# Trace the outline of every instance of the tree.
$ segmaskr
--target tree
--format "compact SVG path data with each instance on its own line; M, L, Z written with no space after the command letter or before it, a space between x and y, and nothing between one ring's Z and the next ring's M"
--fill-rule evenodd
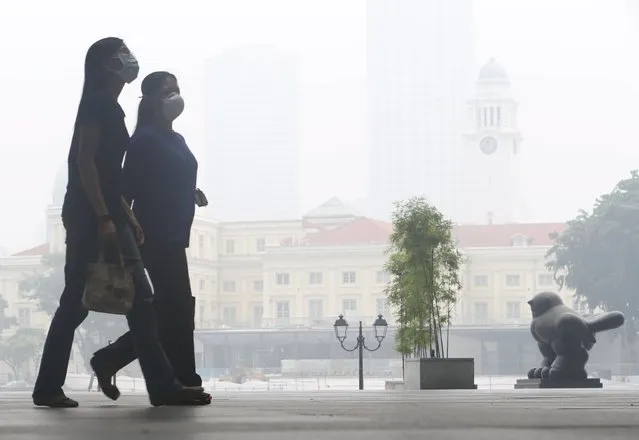
M610 193L602 195L596 200L591 213L581 210L575 218L567 223L567 228L561 233L550 234L555 243L547 254L549 260L547 266L553 273L556 280L561 288L566 287L574 290L576 299L586 303L591 309L616 310L623 312L627 316L625 342L635 344L637 323L639 316L639 296L636 292L639 287L639 210L639 172L632 171L630 177L620 181Z
M6 300L0 295L0 335L6 330L10 328L16 324L16 320L14 317L10 317L6 315L6 311L8 308L8 304Z
M14 379L18 379L23 366L37 357L44 341L44 333L41 329L22 328L18 328L15 333L0 342L0 360L4 361L11 369L13 373Z
M456 247L452 232L452 222L448 220L434 207L428 204L424 198L413 198L407 201L395 203L395 210L393 214L393 232L390 238L389 256L385 268L393 278L386 290L389 302L398 310L399 329L396 337L397 350L404 355L410 356L427 357L427 352L438 358L448 356L448 351L444 346L442 328L450 324L452 312L461 284L459 272L463 257Z
M59 305L59 299L64 287L64 254L52 254L42 257L42 268L38 271L28 275L20 284L20 290L23 297L37 302L39 309L52 317ZM126 322L124 317L99 313L90 313L76 333L76 341L84 360L87 371L92 371L89 362L92 355L96 350L106 345L108 340L114 340L126 331Z

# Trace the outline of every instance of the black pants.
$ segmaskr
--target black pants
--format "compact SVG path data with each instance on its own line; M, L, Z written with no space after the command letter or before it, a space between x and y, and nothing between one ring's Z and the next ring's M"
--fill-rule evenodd
M38 375L33 392L34 397L61 395L67 372L75 331L88 315L88 311L82 306L82 296L85 288L87 263L96 261L98 250L97 234L81 234L69 228L67 232L67 243L65 269L65 287L61 297L59 306L54 315L47 335ZM143 263L131 228L127 225L118 228L119 240L125 264L134 268L135 296L132 311L126 316L129 326L132 349L137 352L149 395L153 398L174 392L179 386L176 382L171 365L159 341L157 322L151 287L146 276Z
M154 288L154 300L158 317L159 336L167 356L173 367L177 379L186 386L200 386L202 381L196 370L194 350L194 334L195 300L191 292L186 251L182 246L154 241L148 241L141 248L143 260ZM137 358L132 335L129 331L112 344L96 352L95 356L101 361L121 369Z

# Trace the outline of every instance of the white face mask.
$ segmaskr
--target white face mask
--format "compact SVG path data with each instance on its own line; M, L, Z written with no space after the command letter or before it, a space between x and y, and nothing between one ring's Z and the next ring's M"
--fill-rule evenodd
M130 54L121 53L117 56L120 61L122 65L122 68L116 72L120 77L124 81L128 84L132 82L137 78L139 71L139 67L138 62L134 55Z
M177 93L173 93L162 100L162 107L163 113L167 121L172 121L176 119L183 112L184 108L184 101L182 97Z

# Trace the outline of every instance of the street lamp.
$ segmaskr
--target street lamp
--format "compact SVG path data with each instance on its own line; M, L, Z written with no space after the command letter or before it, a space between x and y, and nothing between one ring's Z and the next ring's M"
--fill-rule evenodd
M370 352L377 351L381 346L381 344L387 334L388 324L381 314L379 314L373 325L375 337L378 345L374 348L367 347L365 343L365 337L363 336L362 321L359 321L359 332L356 345L352 348L348 348L343 344L347 336L347 332L349 325L342 315L336 320L334 326L336 337L340 343L341 347L348 352L352 352L358 349L359 371L359 390L364 390L363 361L363 350L365 349Z

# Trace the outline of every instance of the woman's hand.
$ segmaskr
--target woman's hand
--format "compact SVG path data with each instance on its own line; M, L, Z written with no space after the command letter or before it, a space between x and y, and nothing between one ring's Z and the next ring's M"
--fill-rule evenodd
M208 205L208 201L205 195L202 190L196 188L194 196L195 198L195 202L198 207L205 207Z
M137 246L139 246L143 244L145 240L144 232L135 215L131 208L123 196L121 200L123 208L127 214L129 224L133 230L135 237Z
M123 259L115 225L114 224L110 217L106 216L100 219L98 225L98 231L102 255L104 260L112 264L123 264Z
M139 246L143 244L145 240L145 238L143 230L132 211L131 213L130 222L133 229L135 235L136 243Z

